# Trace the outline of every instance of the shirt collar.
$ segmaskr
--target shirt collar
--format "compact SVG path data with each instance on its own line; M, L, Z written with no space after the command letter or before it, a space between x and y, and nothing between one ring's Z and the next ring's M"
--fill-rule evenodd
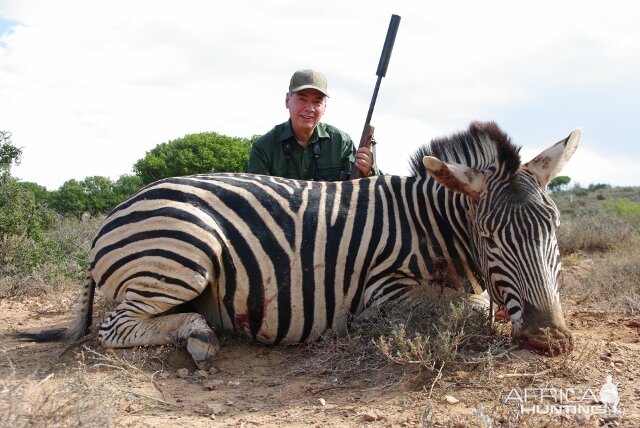
M330 136L326 129L326 125L323 123L318 123L316 128L309 141L310 143L316 141L320 139L326 139L330 138ZM295 140L295 136L292 127L290 118L284 125L280 140L283 142L289 140Z

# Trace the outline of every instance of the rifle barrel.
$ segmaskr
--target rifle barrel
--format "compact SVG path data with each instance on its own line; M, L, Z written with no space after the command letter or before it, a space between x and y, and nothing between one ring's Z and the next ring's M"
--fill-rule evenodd
M400 22L401 17L397 15L393 14L391 18L389 26L383 47L381 56L376 74L380 77L384 77L386 73L392 52Z
M368 125L370 124L377 97L380 85L382 78L382 76L378 76L373 93L370 104L366 119L365 124Z

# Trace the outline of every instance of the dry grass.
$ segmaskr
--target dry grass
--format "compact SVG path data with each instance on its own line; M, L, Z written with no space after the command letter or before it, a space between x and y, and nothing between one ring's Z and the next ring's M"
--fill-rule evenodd
M165 408L170 405L164 398L162 392L156 385L155 377L161 370L152 370L160 365L153 355L164 351L159 348L151 353L148 349L133 349L118 353L111 351L101 353L87 346L76 350L75 368L51 373L42 378L36 373L26 378L19 379L13 370L10 375L0 379L0 426L12 427L109 427L118 426L118 420L122 413L122 409L143 408Z
M620 312L626 315L634 316L640 314L640 237L628 237L614 249L602 255L583 253L576 253L563 259L567 268L574 269L581 271L581 280L563 287L564 297L577 303L579 307L605 312Z
M87 374L85 367L80 367L69 376L62 376L58 380L54 374L50 374L43 379L39 380L32 376L25 379L18 379L13 373L9 376L0 380L1 387L0 396L0 425L10 427L114 427L114 418L115 408L109 400L101 384L93 382Z
M86 270L88 257L92 242L105 217L105 216L90 217L79 221L75 219L67 218L62 218L57 221L56 226L47 232L47 236L56 243L63 252L69 256L70 263L76 262L75 268L83 273Z
M508 335L491 326L487 318L461 299L436 303L424 301L387 305L374 321L364 321L353 323L346 335L329 337L320 343L309 345L309 358L295 370L306 372L312 371L328 377L329 382L336 384L353 380L363 380L372 384L391 386L404 381L413 381L417 384L429 380L432 386L445 374L461 369L487 373L493 370L496 361L502 358L514 349Z
M636 234L632 225L627 221L614 215L601 213L585 214L574 218L564 219L558 232L558 243L562 254L570 254L578 251L593 252L597 251L602 252L610 250Z

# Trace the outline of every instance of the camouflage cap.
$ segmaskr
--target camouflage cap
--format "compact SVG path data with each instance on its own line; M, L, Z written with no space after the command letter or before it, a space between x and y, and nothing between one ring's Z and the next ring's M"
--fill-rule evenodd
M301 91L305 89L314 89L319 91L328 97L327 88L327 82L325 76L320 72L308 69L296 71L291 78L288 92L293 93Z

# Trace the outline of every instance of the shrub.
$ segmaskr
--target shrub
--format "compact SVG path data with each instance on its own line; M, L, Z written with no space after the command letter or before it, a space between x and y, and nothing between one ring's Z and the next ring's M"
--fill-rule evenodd
M620 199L610 200L603 203L604 210L623 218L633 225L637 231L640 231L640 203L632 201L626 198L622 198Z
M597 183L593 183L588 186L588 190L592 192L597 190L606 189L611 189L611 187L609 184Z
M56 245L65 256L65 262L67 266L67 273L74 278L83 278L88 265L88 258L92 242L105 216L89 217L87 220L81 221L71 218L59 218L56 223L55 227L51 228L47 233L47 238L56 243Z
M145 185L162 178L212 172L243 172L248 161L251 144L250 140L242 138L230 137L212 132L205 133L191 134L179 139L160 144L150 151L141 159L134 164L134 171L142 180Z
M606 251L613 248L621 242L633 235L633 228L631 224L623 219L617 216L601 213L587 213L564 222L561 225L558 232L558 243L561 251L564 255L579 251Z
M37 240L41 239L43 232L53 224L55 217L53 212L42 205L37 203L33 194L19 183L18 181L7 174L0 177L0 239L13 235L26 237Z
M25 236L11 235L0 239L0 296L4 297L29 293L35 288L46 291L59 288L69 281L78 282L84 278L88 264L88 257L92 240L101 222L102 218L91 218L85 222L69 218L58 217L53 227L42 234L36 239Z
M433 296L427 293L418 296L411 302L394 302L383 307L375 320L353 322L347 334L336 337L326 337L321 343L309 345L313 350L312 355L305 361L305 371L320 371L324 374L330 374L340 379L368 377L375 383L375 377L399 380L406 376L417 379L423 376L438 379L440 372L466 368L471 364L484 370L492 370L496 360L509 353L512 348L510 337L492 329L486 316L473 308L463 299L456 298L433 301Z
M638 239L629 239L626 243L618 246L604 258L594 261L588 275L582 281L581 285L584 289L585 293L576 293L584 296L584 301L608 313L620 310L627 315L636 316L640 315L640 248Z

